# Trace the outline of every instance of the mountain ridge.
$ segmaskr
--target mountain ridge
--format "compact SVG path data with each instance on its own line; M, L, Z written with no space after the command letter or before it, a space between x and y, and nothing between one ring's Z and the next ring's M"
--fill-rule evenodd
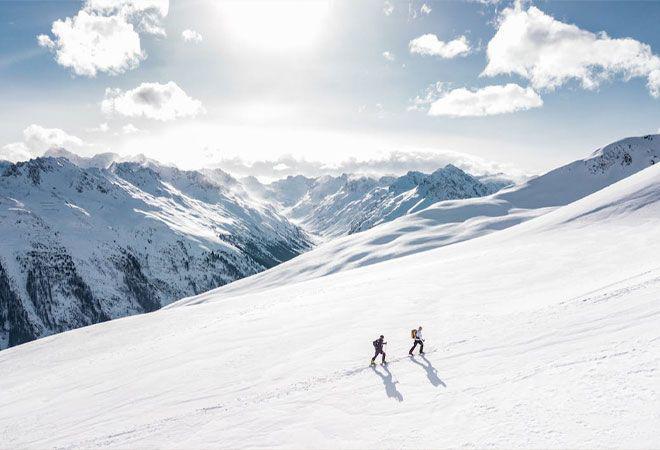
M598 149L585 158L574 161L520 184L483 197L437 202L422 210L363 232L338 238L318 246L314 250L280 266L232 284L217 291L228 295L258 286L269 288L284 283L294 283L355 269L412 254L420 253L464 241L512 227L545 214L589 195L655 164L660 160L660 135L648 135L643 137L625 138Z
M130 162L111 163L107 168L82 168L61 157L46 157L6 166L0 177L0 232L3 236L0 256L0 348L19 344L27 340L122 316L152 311L183 296L204 291L273 266L310 248L311 242L306 233L269 207L238 196L199 173Z
M444 200L476 197L496 192L512 182L504 179L492 180L482 183L478 178L468 174L454 165L449 164L429 174L412 170L401 176L385 176L377 178L347 174L309 178L302 176L290 177L265 185L256 186L256 180L249 180L256 192L267 200L280 204L285 215L312 233L320 236L326 240L344 235L360 232L422 209L434 203Z

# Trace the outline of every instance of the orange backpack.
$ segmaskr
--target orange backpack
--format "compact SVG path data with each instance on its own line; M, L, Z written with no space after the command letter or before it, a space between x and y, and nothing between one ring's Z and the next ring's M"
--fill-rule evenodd
M418 330L415 329L411 330L411 337L412 339L416 339L417 335L417 331Z

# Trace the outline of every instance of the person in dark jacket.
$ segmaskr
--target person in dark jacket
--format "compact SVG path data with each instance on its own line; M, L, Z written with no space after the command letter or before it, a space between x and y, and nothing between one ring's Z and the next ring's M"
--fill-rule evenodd
M412 347L409 352L409 355L413 355L413 352L419 343L420 349L419 354L424 354L423 350L423 346L424 340L422 334L422 328L420 325L419 327L414 334L414 343Z
M386 355L383 348L386 343L385 341L384 343L384 337L382 334L377 340L373 341L373 344L375 348L375 354L371 361L371 365L375 364L375 360L378 356L380 353L382 356L382 364L386 363L385 359Z

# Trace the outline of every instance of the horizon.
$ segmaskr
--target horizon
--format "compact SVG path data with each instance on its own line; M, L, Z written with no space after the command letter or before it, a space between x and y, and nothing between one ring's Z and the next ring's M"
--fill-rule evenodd
M593 150L623 138L657 133L660 128L660 56L660 32L651 25L660 12L660 2L495 2L371 1L355 4L344 1L186 1L151 0L140 3L123 0L110 7L100 0L81 2L4 2L1 9L0 74L5 105L0 133L0 159L15 161L42 155L51 147L60 147L84 157L108 151L126 157L140 155L184 169L219 167L233 173L259 167L258 177L277 179L296 173L311 177L345 168L367 168L380 175L432 170L450 163L474 174L503 173L519 176L536 175L587 155ZM98 23L115 24L103 34L93 27ZM98 39L100 51L83 44L89 38Z
M531 174L524 174L520 172L507 172L505 167L502 171L488 170L485 166L471 165L452 161L446 162L438 161L436 166L432 165L437 161L417 161L413 164L403 165L395 169L388 169L388 163L398 162L384 159L361 162L352 160L344 161L336 167L324 166L317 161L303 161L284 156L275 161L254 161L250 166L237 159L221 161L206 167L183 168L173 162L163 162L142 154L124 156L111 152L103 152L87 156L75 154L62 147L53 147L37 158L52 157L56 158L63 157L76 166L80 164L73 160L79 158L89 163L100 157L111 157L110 164L121 163L154 163L163 167L169 167L184 171L220 170L241 182L247 178L254 178L262 184L267 185L279 181L301 176L311 180L329 176L337 178L344 176L359 178L363 177L375 179L404 176L412 172L428 175L447 166L453 166L478 179L501 178L508 180L515 184L519 184L575 161L587 159L602 148L626 139L644 138L650 136L660 136L660 133L626 137L599 147L585 154L584 157L572 160L543 172ZM273 171L271 167L292 162L299 164L307 164L307 168L316 166L316 172L302 171L297 170L297 165L288 166L284 169ZM0 162L13 162L1 159ZM346 167L352 163L355 167Z

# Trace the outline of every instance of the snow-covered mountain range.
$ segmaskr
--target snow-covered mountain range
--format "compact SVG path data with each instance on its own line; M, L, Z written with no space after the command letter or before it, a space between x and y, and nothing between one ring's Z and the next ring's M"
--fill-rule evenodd
M347 175L314 179L296 177L265 185L254 179L238 180L221 170L180 171L140 156L129 160L107 152L88 159L60 149L53 149L43 158L12 165L4 162L0 170L0 231L4 237L0 251L0 349L65 330L138 313L152 311L172 301L209 290L272 267L311 248L313 239L311 233L327 236L350 233L396 218L446 198L464 198L486 194L500 185L487 185L451 165L432 174L410 173L404 177L374 179Z
M448 165L430 174L411 172L399 177L387 177L375 178L345 174L336 177L326 176L313 179L302 176L293 176L265 185L252 178L244 179L245 187L259 197L280 205L285 215L311 233L327 238L331 238L363 231L411 213L422 210L435 203L445 200L478 197L494 193L513 182L504 177L481 180L452 165Z
M503 189L489 196L438 202L421 211L407 215L364 232L338 238L320 245L312 252L301 255L288 263L246 279L230 284L223 292L238 292L244 289L263 289L332 274L453 244L510 227L547 213L600 190L637 172L654 165L660 161L660 135L650 135L642 137L626 138L598 149L586 158L575 161L518 185Z
M660 409L660 302L660 193L659 136L622 140L580 160L518 186L483 198L445 201L367 231L338 239L351 245L327 243L266 272L178 302L156 312L103 323L55 335L0 352L0 427L8 447L326 448L547 447L578 448L628 447L649 449L657 444L657 413ZM389 365L370 367L372 341L384 333ZM423 324L426 356L409 357L410 329ZM315 271L317 267L328 267L335 255L344 263L331 273ZM387 257L377 254L382 245L393 252ZM280 276L274 284L268 273Z
M309 249L311 244L307 234L266 204L255 201L228 186L198 172L187 172L150 163L114 163L111 158L79 159L77 165L62 157L45 157L0 168L0 349L50 334L123 316L155 310L179 298L203 292L274 266ZM215 179L221 179L223 174L215 170Z
M598 150L590 156L513 187L501 189L508 180L480 180L451 165L430 174L412 172L400 177L327 176L314 179L297 175L265 185L253 178L238 180L219 169L185 172L142 158L127 162L110 153L84 159L60 149L49 152L50 156L19 164L0 163L0 231L4 237L0 246L0 349L65 330L123 316L152 311L175 300L207 291L275 266L311 248L314 234L333 240L288 264L233 284L227 290L239 290L256 284L262 288L330 274L458 242L520 223L585 196L626 177L660 160L659 136L625 139Z

